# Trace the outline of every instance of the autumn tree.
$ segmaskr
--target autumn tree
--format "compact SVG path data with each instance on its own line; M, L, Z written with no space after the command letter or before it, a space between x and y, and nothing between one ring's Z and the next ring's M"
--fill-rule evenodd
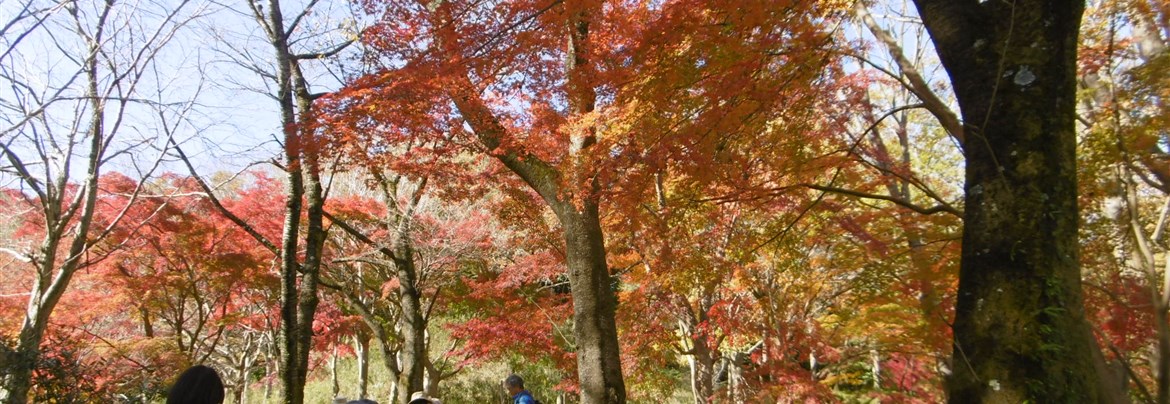
M781 8L766 2L669 2L662 4L606 4L590 1L492 3L387 1L380 22L366 32L365 41L386 62L384 71L357 79L341 96L331 100L331 132L338 138L376 136L402 145L411 139L435 139L493 159L524 182L556 216L562 232L574 307L574 336L583 402L624 402L626 396L615 322L616 302L601 219L606 196L621 182L645 190L649 173L667 156L694 171L718 152L737 153L773 138L756 136L768 122L776 123L784 104L803 97L797 84L820 81L828 42L819 24L836 16L834 5L799 4ZM806 65L785 62L805 57L819 62ZM642 173L623 171L640 166Z
M507 363L512 366L519 362L533 364L554 374L551 385L532 386L533 390L558 391L564 394L578 388L573 359L572 314L568 277L564 274L565 254L555 216L530 200L540 197L519 187L506 195L498 194L477 206L485 211L478 216L490 230L491 238L479 239L485 250L466 257L456 268L458 276L449 288L451 292L445 307L448 318L446 327L457 345L452 357L471 367L494 361ZM622 366L629 365L632 361L626 360Z
M954 334L954 372L948 381L948 395L953 402L1014 401L1111 401L1113 397L1100 364L1100 354L1084 315L1077 238L1078 221L1074 122L1075 118L1077 38L1084 2L1017 1L1012 3L915 0L918 9L956 92L964 127L965 184L964 227Z
M1079 152L1084 255L1085 283L1102 341L1114 359L1120 361L1130 378L1136 396L1150 402L1170 402L1170 319L1165 315L1170 304L1166 291L1165 251L1166 205L1166 152L1159 140L1168 115L1164 99L1170 85L1161 74L1152 74L1166 63L1168 3L1155 1L1121 1L1089 4L1082 27L1078 71L1079 97L1077 111L1082 130Z
M149 87L166 80L154 66L170 42L201 10L188 0L173 4L100 2L60 4L26 0L10 9L0 33L0 79L3 83L0 148L5 163L0 168L6 176L16 178L31 221L41 229L3 250L28 266L32 275L16 349L4 359L3 395L8 402L23 403L29 399L30 380L51 315L77 272L103 258L90 250L95 243L107 237L121 219L117 216L105 224L94 224L100 180L110 162L151 155L150 146L166 145L150 135L135 135L127 127L137 112L147 112L169 127L183 111ZM139 179L145 180L159 163L140 161ZM133 197L124 200L123 211L135 201ZM140 14L149 14L151 18L132 18Z
M619 295L625 309L619 316L624 344L632 349L631 360L643 379L673 362L654 358L682 355L689 361L692 393L696 403L728 401L823 400L846 397L881 397L900 401L937 399L939 391L933 380L938 330L921 330L920 293L896 230L901 220L871 205L855 203L832 192L807 189L798 185L771 200L714 201L677 179L661 182L660 205L615 216L615 222L627 222L613 238L630 249L614 249L618 265L630 287ZM819 164L803 161L789 168L795 185L807 174L824 172ZM850 187L868 183L866 177L852 173ZM829 170L830 184L842 181ZM795 175L806 164L811 172ZM839 164L840 158L824 159Z
M194 362L215 364L235 401L239 401L254 369L264 362L266 352L270 347L271 315L276 313L276 277L270 263L270 253L244 232L217 212L192 179L167 173L149 188L152 197L141 202L127 215L144 225L127 231L123 238L126 247L98 265L99 284L108 285L101 307L116 305L119 309L106 314L111 318L129 317L136 330L115 327L97 332L105 336L92 343L99 346L108 345L117 353L120 346L137 347L167 359L146 370L161 384L168 381L153 375L173 375ZM280 184L258 174L252 183L224 196L223 201L233 207L249 204L250 219L255 222L280 216L278 205L265 203L267 197L279 196L282 191ZM277 223L263 227L279 228Z
M384 284L394 277L390 265L377 257L370 257L370 245L342 231L333 231L327 240L331 253L329 269L323 279L323 284L345 312L355 314L364 324L366 329L355 332L354 350L359 363L358 398L371 397L368 390L369 374L369 352L371 340L375 343L392 381L390 396L396 396L400 371L398 362L399 340L393 332L398 321L398 310L390 299L384 298ZM339 222L352 233L373 243L374 239L382 239L385 233L380 225L385 207L372 198L356 195L336 196L330 199L328 209L332 221Z
M964 138L963 129L950 105L953 101L939 91L945 84L931 83L923 72L937 68L938 64L930 61L930 49L924 27L916 23L895 24L893 17L880 22L864 1L854 3L854 16L866 28L882 51L855 54L864 71L870 74L863 104L869 107L860 115L862 131L849 148L861 169L874 173L876 180L859 184L863 188L845 189L840 187L812 185L816 188L863 200L882 201L892 204L910 259L910 281L921 293L919 307L928 326L927 334L942 332L949 328L948 309L941 304L950 293L947 280L954 278L951 256L931 247L940 238L947 238L961 222L962 210L959 204L958 171L948 168L962 158L959 148ZM910 3L884 5L879 13L896 15L909 12Z
M387 370L396 378L395 399L399 401L409 401L412 393L422 390L427 352L426 333L427 325L421 279L422 275L416 261L418 257L414 239L416 210L426 191L427 177L411 183L401 174L386 174L380 171L372 171L373 182L380 191L384 214L379 218L383 223L379 239L372 238L363 231L333 217L333 221L378 257L361 260L378 267L393 269L393 277L383 277L381 283L396 281L397 310L396 314L397 344L391 340L383 325L374 314L360 297L362 287L349 289L342 292L346 299L362 316L381 345ZM382 284L375 284L376 290L381 290ZM391 349L392 344L398 345L398 349ZM365 281L358 279L358 286Z
M360 317L380 351L384 367L392 380L390 394L395 400L408 400L411 393L422 389L423 363L426 355L425 330L418 272L414 264L413 239L401 240L400 236L410 237L413 232L413 207L419 200L413 199L410 213L399 210L397 197L384 203L349 195L330 202L330 221L346 231L334 233L329 240L335 255L331 260L331 268L324 284L339 296L343 306ZM388 183L383 183L383 192L391 192ZM403 212L411 215L408 221L403 216ZM397 181L392 192L397 196ZM367 395L363 387L361 396Z
M251 225L217 203L219 211L245 230L281 259L281 380L285 403L302 403L308 371L313 332L312 327L319 301L318 290L327 230L324 224L324 206L327 194L323 179L328 177L327 163L323 161L323 142L311 126L313 101L321 95L313 93L313 82L308 61L327 60L334 57L354 43L353 39L337 39L339 33L352 35L344 25L336 30L324 29L310 21L315 13L329 14L330 10L316 0L308 2L292 13L278 0L272 0L264 3L246 2L247 10L232 10L250 18L259 26L266 40L272 58L255 56L250 48L228 46L220 52L227 60L255 73L266 81L265 90L259 90L275 100L279 111L283 160L279 165L286 172L287 194L285 199L284 228L279 245L253 229ZM214 195L213 186L200 178L201 186L208 195ZM198 176L188 156L180 153L193 175ZM325 38L323 44L307 40Z
M385 367L396 381L390 390L397 401L408 401L411 393L425 390L436 392L439 381L451 375L435 364L440 362L431 356L428 334L430 320L440 313L445 290L452 281L453 269L466 257L480 253L486 218L470 212L473 201L458 199L448 201L427 195L431 178L438 178L447 184L434 187L435 194L443 195L453 188L465 189L449 170L438 168L422 178L413 178L384 169L410 165L429 165L438 150L424 145L406 148L402 153L373 151L362 142L341 145L346 162L359 169L355 172L377 197L345 196L328 206L330 224L340 228L330 240L335 246L331 261L334 267L325 286L335 290L352 310L361 316L382 352Z
M640 370L634 373L646 376L654 366L661 368L665 365L648 360L655 357L681 355L687 358L690 374L691 391L696 404L717 401L716 389L719 369L729 364L726 358L749 339L730 332L728 323L718 323L711 315L718 305L725 307L744 291L739 284L743 270L734 252L750 243L743 237L745 224L738 203L703 203L690 199L700 194L680 186L673 181L661 181L659 198L653 208L626 213L622 221L642 224L635 228L623 228L612 237L620 245L629 245L628 249L615 249L615 261L625 263L622 267L630 267L622 279L634 286L620 294L625 309L619 316L623 329L623 342L634 351L629 366ZM737 400L729 393L734 388L727 388L728 399Z

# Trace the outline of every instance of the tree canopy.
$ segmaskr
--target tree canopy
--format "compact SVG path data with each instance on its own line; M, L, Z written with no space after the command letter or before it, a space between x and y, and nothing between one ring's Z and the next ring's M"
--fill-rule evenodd
M360 397L405 404L415 392L456 403L506 400L500 381L515 372L542 402L620 403L633 402L1170 402L1169 130L1170 2L1163 0L1054 1L464 0L369 0L117 2L17 0L0 7L0 402L158 402L183 368L202 363L217 369L231 402L308 402Z

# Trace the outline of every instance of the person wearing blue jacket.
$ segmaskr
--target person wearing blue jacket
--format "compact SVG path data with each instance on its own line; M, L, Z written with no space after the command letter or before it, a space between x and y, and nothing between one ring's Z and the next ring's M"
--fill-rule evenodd
M517 375L513 374L506 377L503 383L504 387L513 400L513 404L539 404L533 397L524 387L523 379Z

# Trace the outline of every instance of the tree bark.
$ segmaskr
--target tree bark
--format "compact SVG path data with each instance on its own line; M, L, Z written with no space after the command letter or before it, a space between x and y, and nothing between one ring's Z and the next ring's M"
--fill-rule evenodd
M300 70L298 59L291 51L289 37L290 31L285 28L280 0L270 0L266 15L255 4L251 5L257 19L266 30L275 53L277 94L284 137L284 147L288 185L285 218L281 247L281 328L282 332L281 379L284 401L289 404L302 404L312 340L312 325L319 300L317 294L322 253L325 237L323 222L324 197L320 179L319 147L313 133L303 127L309 120L312 98ZM305 237L304 263L299 262L300 228L301 213L306 209L307 231Z
M964 122L966 171L963 247L954 333L953 373L946 383L950 402L1108 402L1095 358L1101 356L1083 311L1077 238L1078 222L1074 121L1077 37L1084 1L1022 0L999 2L914 0L955 88Z
M304 149L307 212L306 216L307 222L304 263L300 266L301 274L297 292L296 335L297 354L295 364L297 375L299 402L303 402L303 390L306 383L309 364L309 356L312 349L313 325L319 301L318 292L320 281L320 271L325 241L327 234L323 224L323 208L325 201L320 176L321 168L318 161L319 143L314 139ZM302 82L297 85L297 97L302 121L306 121L311 102ZM312 133L301 133L306 138L312 138Z
M358 362L358 399L365 399L368 395L369 365L369 336L364 333L360 333L354 337L355 341L355 349Z
M397 396L397 402L408 402L412 393L424 390L423 381L424 363L426 359L426 340L425 335L426 327L420 295L417 286L417 271L413 257L415 256L406 233L399 238L394 259L400 286L399 295L401 310L399 324L402 340L402 348L399 353L401 364L401 371L398 375L399 390Z
M303 402L303 381L299 379L298 352L298 336L301 332L298 326L297 307L298 298L297 273L300 268L298 258L299 232L304 192L303 171L301 161L301 139L295 127L296 120L292 84L292 56L289 52L287 37L283 25L283 18L279 1L271 0L268 9L267 22L270 26L270 39L275 55L277 67L277 98L281 111L281 122L284 133L283 139L287 187L285 213L281 246L281 363L281 384L285 404L299 404ZM258 14L257 19L264 18Z
M596 201L584 201L582 211L575 210L571 204L564 204L556 211L562 225L566 246L566 254L573 305L574 332L577 348L578 373L582 403L625 403L625 397L615 319L616 299L611 287L602 231Z
M693 311L687 304L687 316L680 325L684 337L691 346L687 353L690 371L692 393L696 404L706 404L715 398L715 370L718 348L710 346L710 335L701 325L709 320L708 312L710 308L712 299L708 297L704 297L697 302Z

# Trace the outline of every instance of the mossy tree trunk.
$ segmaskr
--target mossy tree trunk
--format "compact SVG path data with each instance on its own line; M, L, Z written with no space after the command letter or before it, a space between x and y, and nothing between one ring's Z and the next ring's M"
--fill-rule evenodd
M1075 161L1075 87L1077 35L1085 2L1040 0L990 1L914 0L956 91L964 123L966 171L963 249L954 330L953 373L946 384L950 402L1093 402L1110 401L1098 367L1100 355L1083 310L1077 238L1078 218Z

